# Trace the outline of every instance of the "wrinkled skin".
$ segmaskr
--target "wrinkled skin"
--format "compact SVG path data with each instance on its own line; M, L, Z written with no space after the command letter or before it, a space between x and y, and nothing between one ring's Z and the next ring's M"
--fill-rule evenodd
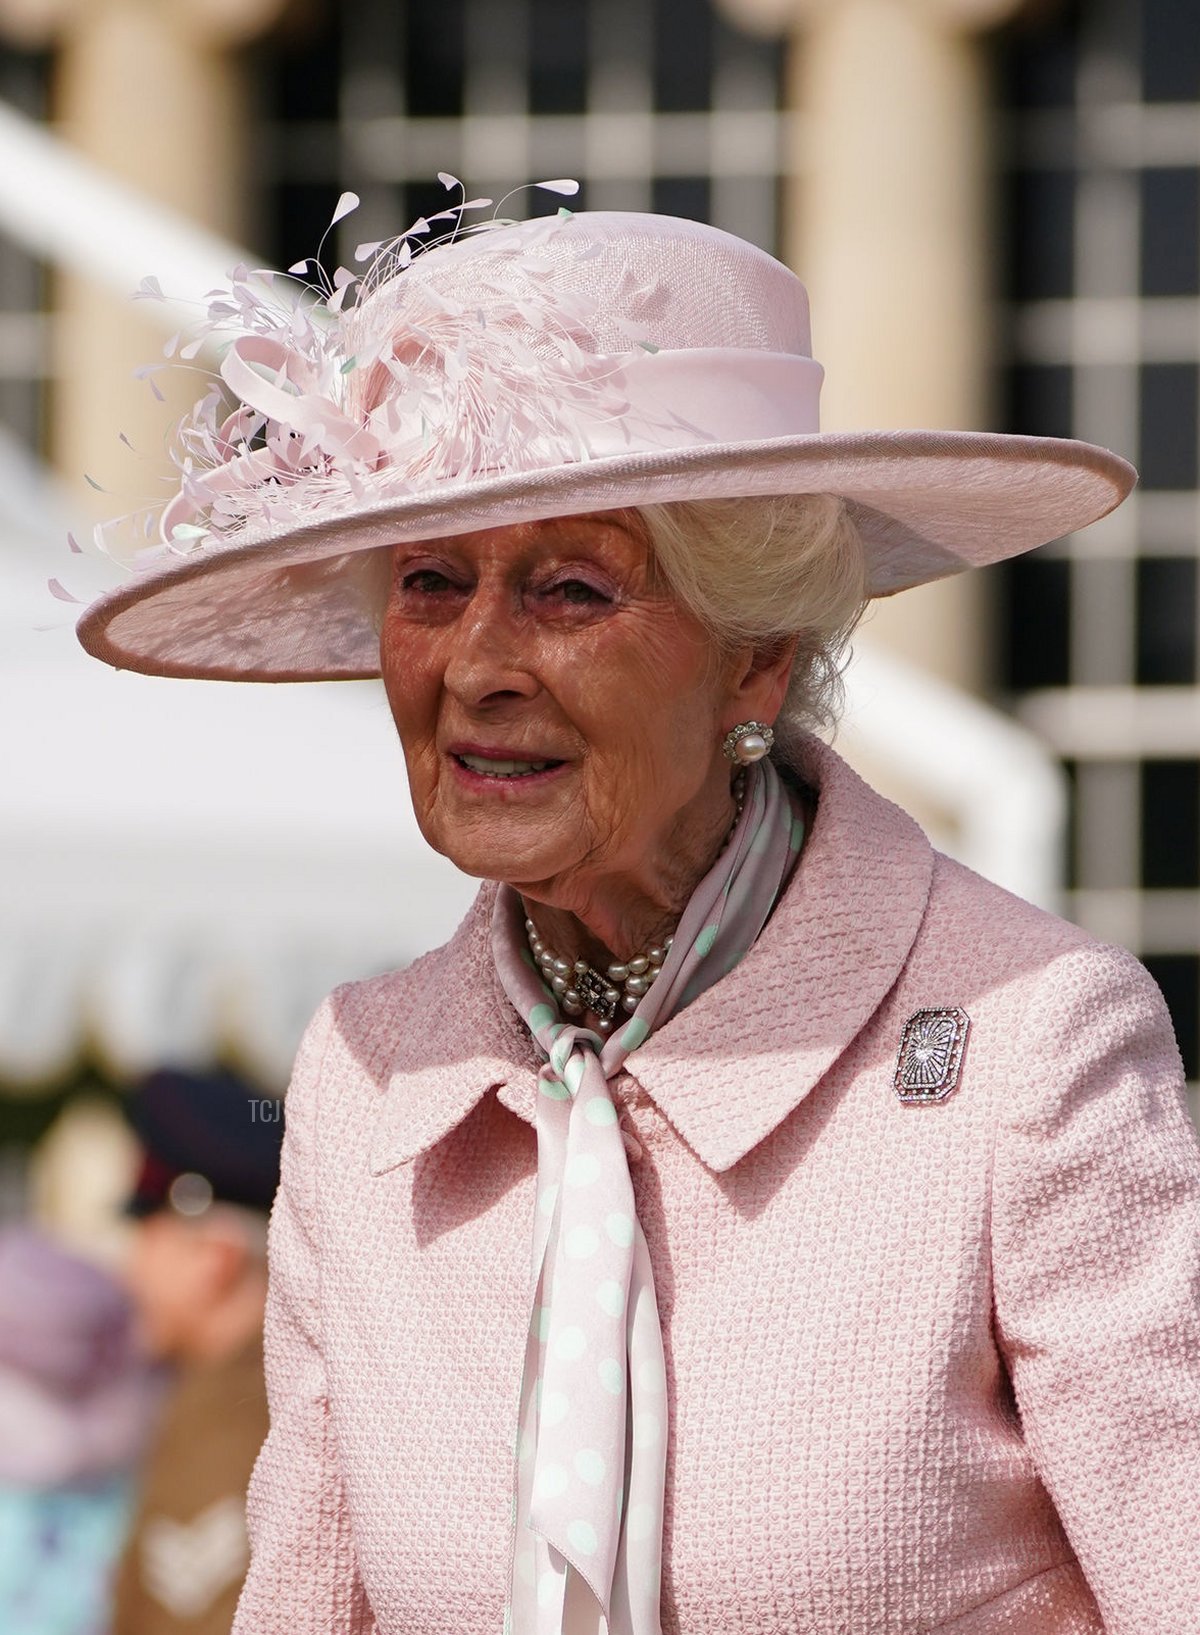
M710 866L733 820L732 767L720 747L729 728L746 719L773 722L783 700L794 648L723 653L695 618L673 600L655 572L642 524L634 512L611 512L514 526L394 547L391 589L381 633L381 668L406 761L415 813L426 840L468 874L506 881L519 890L549 946L593 962L628 957L672 930L696 883ZM463 744L528 760L556 759L566 764L539 778L509 783L466 773L450 750Z

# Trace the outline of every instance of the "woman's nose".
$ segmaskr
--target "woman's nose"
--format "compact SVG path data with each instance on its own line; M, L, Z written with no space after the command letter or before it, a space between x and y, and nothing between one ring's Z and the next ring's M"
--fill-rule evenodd
M445 686L464 706L477 707L506 698L534 696L539 685L530 667L532 656L528 648L528 636L503 596L476 591L456 624L444 673Z

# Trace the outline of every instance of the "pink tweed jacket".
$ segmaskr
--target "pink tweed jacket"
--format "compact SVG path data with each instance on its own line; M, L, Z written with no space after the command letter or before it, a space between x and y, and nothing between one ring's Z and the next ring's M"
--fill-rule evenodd
M648 1040L616 1083L661 1308L671 1401L662 1628L685 1635L1196 1635L1200 1630L1200 1149L1185 1111L1178 1055L1159 991L1134 959L1019 901L934 852L916 825L814 741L804 771L819 790L818 812L800 865L759 941L741 964ZM234 1632L248 1635L500 1635L509 1565L515 1417L529 1308L536 1053L495 979L489 948L489 886L451 942L406 970L336 991L307 1031L290 1093L281 1187L273 1213L266 1353L272 1422L249 1492L253 1557ZM962 1008L971 1024L958 1087L940 1103L903 1105L892 1083L905 1019L923 1007Z

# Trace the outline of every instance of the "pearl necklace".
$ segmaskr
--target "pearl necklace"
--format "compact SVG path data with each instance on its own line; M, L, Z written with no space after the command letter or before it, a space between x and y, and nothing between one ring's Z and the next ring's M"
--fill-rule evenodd
M673 936L667 936L626 961L610 963L604 976L583 959L572 961L548 947L538 934L534 920L526 917L525 928L533 958L566 1014L576 1016L590 1010L597 1018L597 1031L606 1035L613 1029L619 1008L631 1014L657 977L673 943ZM735 816L720 848L725 852L740 819L745 795L745 774L742 770L735 779L731 787L735 802Z

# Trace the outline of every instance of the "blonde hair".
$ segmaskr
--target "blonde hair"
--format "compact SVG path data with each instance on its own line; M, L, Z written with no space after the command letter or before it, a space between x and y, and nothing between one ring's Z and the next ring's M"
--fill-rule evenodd
M748 644L765 648L799 636L789 687L774 731L784 756L801 731L833 723L842 702L841 675L847 643L867 604L867 567L861 538L842 498L826 494L681 502L639 508L658 569L676 597L727 648Z

